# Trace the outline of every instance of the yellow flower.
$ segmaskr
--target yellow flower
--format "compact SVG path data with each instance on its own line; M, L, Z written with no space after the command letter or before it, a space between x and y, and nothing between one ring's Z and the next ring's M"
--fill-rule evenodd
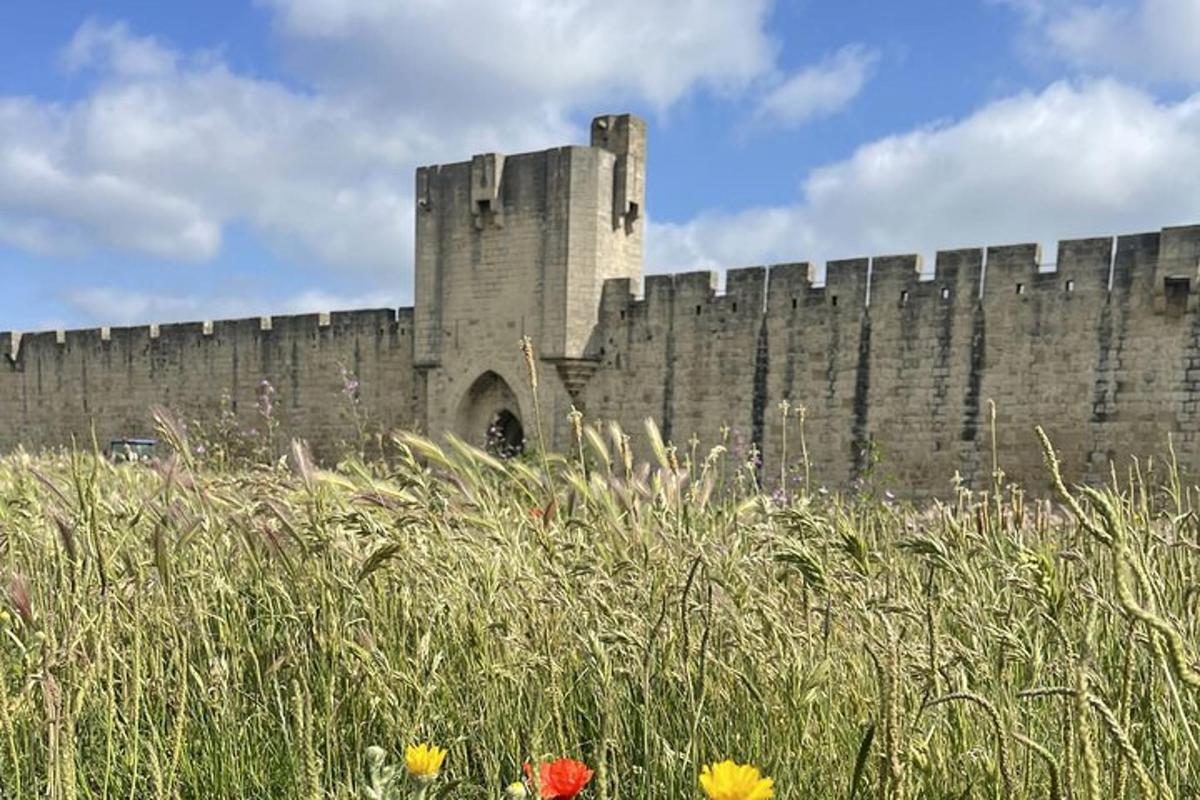
M413 776L423 781L431 781L436 778L441 768L447 753L447 750L425 743L418 745L411 745L406 748L405 758L408 771Z
M700 783L709 800L768 800L774 796L772 779L762 777L758 769L750 765L739 765L730 760L704 766L700 778Z
M519 799L528 797L528 792L523 782L519 781L515 781L506 788L506 797Z

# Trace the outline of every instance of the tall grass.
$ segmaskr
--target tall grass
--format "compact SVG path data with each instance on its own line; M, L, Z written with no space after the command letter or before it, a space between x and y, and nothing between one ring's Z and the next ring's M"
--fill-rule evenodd
M650 430L658 463L634 466L625 433L579 425L574 455L502 462L466 445L398 437L395 460L319 471L299 446L287 462L255 469L213 469L177 440L177 456L154 467L116 467L87 452L9 456L0 462L0 577L6 597L0 635L0 796L64 798L362 797L370 745L397 756L406 742L429 739L448 746L449 797L497 797L526 759L562 755L584 758L597 770L587 796L598 798L695 798L699 763L727 757L753 761L776 779L779 798L1055 797L1060 798L1188 797L1200 794L1200 536L1194 494L1133 472L1104 491L1063 491L1051 505L1003 485L919 509L878 500L797 492L785 499L758 492L753 469L669 450Z

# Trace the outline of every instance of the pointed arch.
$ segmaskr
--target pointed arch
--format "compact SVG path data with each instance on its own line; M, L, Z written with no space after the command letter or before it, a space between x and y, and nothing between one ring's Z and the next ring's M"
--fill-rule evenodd
M525 437L519 400L509 384L496 372L490 370L483 373L473 381L460 400L455 417L455 429L457 434L470 444L481 447L494 454L506 457L517 455L524 451Z

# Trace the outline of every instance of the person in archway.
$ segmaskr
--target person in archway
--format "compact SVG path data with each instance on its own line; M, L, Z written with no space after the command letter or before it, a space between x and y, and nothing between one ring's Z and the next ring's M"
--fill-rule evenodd
M505 459L520 455L524 449L524 438L523 427L518 417L508 410L504 409L497 413L487 431L485 449L490 453Z

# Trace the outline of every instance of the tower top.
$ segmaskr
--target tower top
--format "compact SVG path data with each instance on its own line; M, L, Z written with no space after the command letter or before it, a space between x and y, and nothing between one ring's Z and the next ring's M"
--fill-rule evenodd
M592 119L588 144L563 146L519 154L483 153L464 161L418 169L416 177L416 362L446 368L459 356L480 360L494 343L500 358L516 337L530 335L543 359L594 360L592 335L598 318L603 282L614 278L635 280L641 275L646 141L646 122L632 114L604 114Z
M634 152L644 157L646 134L646 122L634 114L626 113L624 114L608 114L596 116L591 122L591 146L608 150L618 155Z

